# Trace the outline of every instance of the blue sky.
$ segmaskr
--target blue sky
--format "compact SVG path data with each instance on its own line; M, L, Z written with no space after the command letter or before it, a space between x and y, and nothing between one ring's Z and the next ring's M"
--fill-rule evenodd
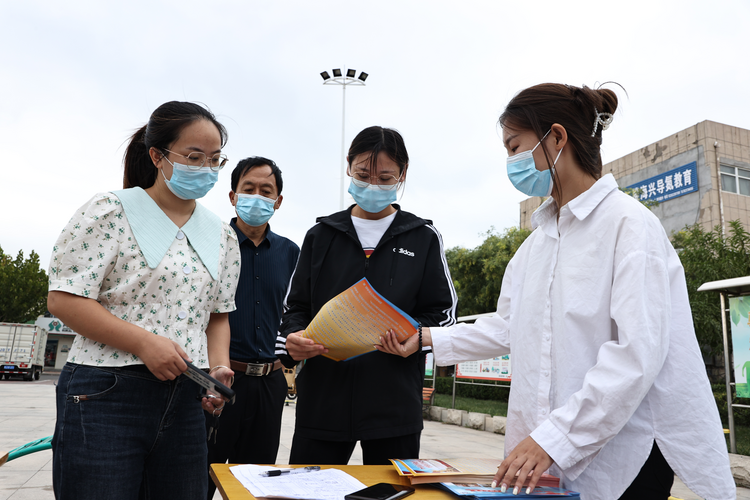
M274 159L285 173L284 204L271 221L274 230L300 243L316 217L338 211L341 138L341 88L323 85L319 72L345 66L370 73L366 87L347 89L346 141L366 126L378 124L400 130L412 159L402 208L434 221L447 246L476 247L491 226L501 230L518 224L520 195L505 176L505 155L496 125L497 117L513 94L528 86L547 81L594 86L597 82L618 81L629 95L614 87L621 101L613 125L604 133L603 158L608 162L706 119L750 129L750 61L746 56L750 4L744 1L589 2L419 1L184 1L29 1L0 3L0 66L0 146L7 156L0 191L0 245L6 253L37 251L46 269L53 241L74 211L96 193L121 188L123 151L128 135L146 122L153 109L169 99L204 102L228 128L230 167L245 156L260 155ZM201 201L227 221L234 213L227 197L231 167L222 171L218 185Z

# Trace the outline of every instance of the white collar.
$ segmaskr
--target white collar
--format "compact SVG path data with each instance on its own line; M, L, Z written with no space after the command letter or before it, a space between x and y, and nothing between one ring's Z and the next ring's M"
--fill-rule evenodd
M566 204L572 214L579 220L584 220L613 189L618 189L618 184L610 172L599 179L587 190ZM550 196L532 215L531 221L533 230L540 226L544 229L550 221L556 222L558 209L555 200Z
M112 192L121 202L136 240L150 268L155 269L161 261L178 233L182 231L215 281L219 276L219 256L221 244L222 224L220 218L198 203L188 222L181 229L166 215L143 189L137 187Z

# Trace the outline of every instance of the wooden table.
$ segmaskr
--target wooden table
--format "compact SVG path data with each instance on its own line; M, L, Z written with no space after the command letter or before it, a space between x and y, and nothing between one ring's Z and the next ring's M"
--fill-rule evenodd
M367 466L363 465L323 465L321 469L335 468L343 471L369 486L382 482L398 484L410 485L408 478L399 476L394 467L390 465ZM210 475L216 485L224 500L251 500L255 498L250 493L234 476L229 469L233 464L215 464L210 465ZM409 500L456 500L455 496L429 485L415 485L415 494L408 497ZM278 465L276 467L286 468L290 465ZM299 465L290 467L303 467Z

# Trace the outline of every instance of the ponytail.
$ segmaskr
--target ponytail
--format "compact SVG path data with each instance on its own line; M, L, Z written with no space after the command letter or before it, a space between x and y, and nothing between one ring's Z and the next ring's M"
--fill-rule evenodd
M132 135L124 156L124 164L123 187L125 189L135 187L140 187L146 189L152 186L155 182L158 170L154 166L149 154L149 149L144 142L147 125L144 125Z

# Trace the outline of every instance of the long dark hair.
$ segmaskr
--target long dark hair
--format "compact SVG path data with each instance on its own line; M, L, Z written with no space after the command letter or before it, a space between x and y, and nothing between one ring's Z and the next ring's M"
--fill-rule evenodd
M550 129L556 122L565 128L568 136L568 143L584 171L596 179L601 178L602 166L600 147L602 143L602 126L598 126L593 136L594 126L597 113L613 113L617 110L618 100L616 95L612 90L601 88L595 90L585 86L579 87L561 84L547 83L530 87L518 93L509 103L499 119L499 124L503 127L507 126L515 130L533 130L540 140ZM541 145L550 168L554 161L543 142ZM561 194L559 183L556 179L553 188L557 195Z
M403 138L399 132L393 129L376 126L371 126L361 131L354 139L351 144L348 154L348 162L350 170L355 158L361 154L371 153L368 163L368 167L372 176L377 172L377 158L379 153L383 151L399 166L399 176L403 173L409 162L408 152L407 152Z
M182 130L193 122L200 119L208 120L216 126L220 133L222 148L226 143L228 135L225 128L216 118L211 111L196 103L175 101L170 101L159 106L152 114L148 123L136 131L131 137L124 156L123 188L138 187L146 189L154 184L158 172L149 155L150 148L154 147L160 150L170 147L179 137Z

